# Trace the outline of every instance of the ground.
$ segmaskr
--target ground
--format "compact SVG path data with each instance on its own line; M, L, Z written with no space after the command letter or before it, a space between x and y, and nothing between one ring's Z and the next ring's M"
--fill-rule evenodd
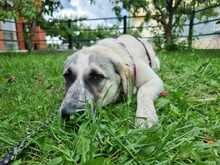
M132 103L128 104L126 101L109 106L103 109L97 109L97 113L96 118L92 117L89 112L83 117L73 119L67 128L62 128L58 115L53 123L49 124L32 138L31 137L29 146L15 159L14 165L22 164L48 164L52 165L61 164L94 164L98 165L107 164L176 164L220 164L220 55L220 51L216 50L198 50L189 52L188 51L174 52L160 52L159 56L161 60L161 71L158 72L165 84L165 89L169 95L159 98L156 102L156 106L160 121L158 125L150 129L138 129L134 128L134 119L136 102L134 97ZM61 102L63 95L63 81L62 74L63 62L69 53L39 53L31 54L10 54L0 55L0 156L2 157L5 152L18 141L24 137L27 130L36 130L41 124L50 119L50 115L53 111L57 111Z

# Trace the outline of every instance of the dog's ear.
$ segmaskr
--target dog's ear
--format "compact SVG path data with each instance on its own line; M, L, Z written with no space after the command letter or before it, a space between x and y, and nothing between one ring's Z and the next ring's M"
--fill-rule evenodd
M111 59L111 61L114 67L116 72L120 75L123 88L123 91L128 97L132 95L133 94L134 84L134 77L133 73L134 74L132 69L128 64L124 64L124 63L114 59Z

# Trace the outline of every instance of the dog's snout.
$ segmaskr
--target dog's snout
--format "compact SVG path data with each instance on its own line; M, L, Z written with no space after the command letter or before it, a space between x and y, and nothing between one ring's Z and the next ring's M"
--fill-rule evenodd
M61 111L61 115L62 119L67 120L71 119L70 118L70 113L67 108L62 108Z
M65 96L61 105L60 112L61 110L61 115L62 119L70 119L70 116L73 115L78 115L83 113L87 107L88 103L92 100L92 96L89 91L89 90L85 88L84 83L83 84L81 80L76 80L74 84L70 87L65 95Z
M72 100L72 101L67 103L63 103L63 104L60 109L62 119L67 120L69 120L71 115L74 113L83 112L85 110L86 106L87 105L83 102L77 102Z

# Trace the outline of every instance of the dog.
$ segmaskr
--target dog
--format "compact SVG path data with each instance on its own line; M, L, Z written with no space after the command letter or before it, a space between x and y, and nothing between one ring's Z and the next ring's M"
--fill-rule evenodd
M158 121L158 117L154 105L154 101L159 95L163 88L163 83L162 81L155 71L160 68L160 63L151 44L133 36L129 35L122 35L117 38L107 38L99 41L94 45L89 47L85 47L69 56L64 63L64 69L65 95L60 108L61 118L64 120L69 118L73 114L77 112L85 111L85 107L88 102L93 102L97 105L101 106L105 106L115 101L122 95L129 97L136 93L137 97L137 106L135 124L137 126L147 128L154 126Z

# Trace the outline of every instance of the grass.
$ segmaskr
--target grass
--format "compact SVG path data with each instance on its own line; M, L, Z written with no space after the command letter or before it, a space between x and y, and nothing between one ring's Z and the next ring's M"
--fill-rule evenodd
M162 66L159 73L165 84L166 91L168 91L168 96L159 98L156 102L157 111L161 122L156 127L149 129L134 129L134 119L136 103L134 98L131 105L124 102L111 105L103 109L98 109L97 115L95 119L88 113L82 118L75 118L69 128L62 129L60 125L60 121L58 115L54 124L49 124L47 129L45 129L31 139L29 147L24 150L16 159L14 165L23 164L31 165L44 164L54 165L59 164L107 165L112 164L127 165L132 164L183 164L216 165L220 164L220 50L213 50L199 51L189 52L161 52L160 57ZM29 129L37 129L41 122L47 121L53 111L57 111L63 96L63 83L62 74L63 62L68 53L50 53L44 54L39 53L31 55L25 54L0 55L0 156L2 157L5 152L20 139L25 136L25 132ZM81 123L79 126L77 120Z

